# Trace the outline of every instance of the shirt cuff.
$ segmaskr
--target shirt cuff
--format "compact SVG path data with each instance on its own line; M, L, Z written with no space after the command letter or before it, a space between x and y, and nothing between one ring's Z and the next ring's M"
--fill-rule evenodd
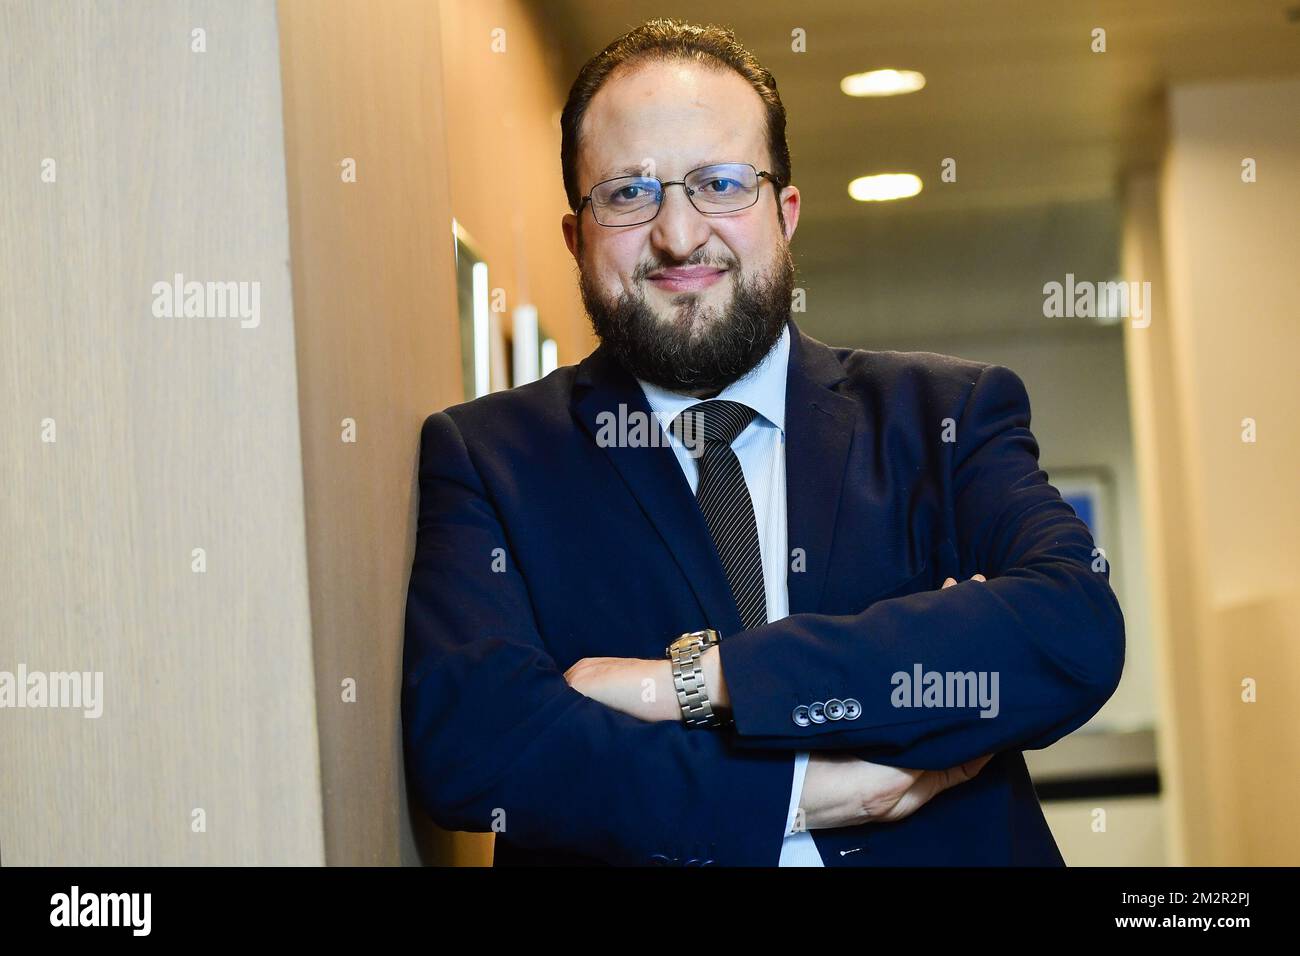
M795 758L791 794L784 837L793 836L801 796L809 757L809 752L797 752ZM797 832L806 832L806 828L804 828Z

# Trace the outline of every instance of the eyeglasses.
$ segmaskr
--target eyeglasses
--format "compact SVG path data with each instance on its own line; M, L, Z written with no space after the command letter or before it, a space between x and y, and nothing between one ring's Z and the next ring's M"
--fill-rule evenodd
M705 215L719 215L749 208L757 203L762 178L769 180L779 189L780 181L772 174L745 163L722 163L705 166L688 172L682 180L665 182L653 177L623 176L597 183L575 211L577 216L590 201L594 220L602 226L621 227L643 224L654 219L661 210L665 187L682 184L688 199L696 210Z

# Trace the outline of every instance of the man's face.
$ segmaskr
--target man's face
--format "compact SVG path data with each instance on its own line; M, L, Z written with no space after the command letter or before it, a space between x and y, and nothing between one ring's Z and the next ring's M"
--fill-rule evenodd
M771 181L760 179L758 203L748 208L717 215L703 215L692 206L681 186L667 186L660 211L652 221L635 226L607 227L595 223L589 203L578 216L564 216L565 241L579 266L583 299L597 334L633 375L664 387L703 396L712 395L749 370L773 346L788 318L794 273L788 245L798 221L799 193L789 186L779 194L785 227L779 222ZM594 96L584 117L577 161L578 188L586 194L595 184L630 172L675 182L696 168L718 162L742 162L770 172L763 102L746 81L734 72L676 60L615 72Z

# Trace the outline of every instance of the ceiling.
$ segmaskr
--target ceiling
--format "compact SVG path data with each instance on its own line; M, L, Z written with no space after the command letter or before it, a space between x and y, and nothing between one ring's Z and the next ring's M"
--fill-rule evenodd
M555 36L559 68L566 77L612 39L652 15L726 24L775 75L787 112L794 181L801 191L804 209L794 247L802 285L808 288L810 332L841 345L926 343L955 336L1043 331L1041 284L1070 272L1102 281L1117 273L1118 191L1125 171L1158 162L1163 136L1162 92L1168 84L1300 74L1300 0L1077 0L1070 2L1011 0L807 0L803 3L539 0L539 22ZM838 91L845 74L886 67L921 70L928 78L925 90L898 98L854 99ZM916 172L926 183L919 197L891 203L857 203L846 195L850 179L882 171ZM957 182L938 180L943 158L957 159ZM1091 52L1093 28L1106 29L1106 52ZM791 51L791 32L805 30L806 52Z

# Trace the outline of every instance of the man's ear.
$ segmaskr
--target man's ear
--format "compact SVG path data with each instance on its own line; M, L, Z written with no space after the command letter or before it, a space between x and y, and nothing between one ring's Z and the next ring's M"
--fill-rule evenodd
M791 240L797 227L801 203L801 198L798 188L792 185L783 188L778 196L778 200L785 223L785 238L787 242Z
M565 214L562 219L562 230L566 246L575 260L578 263L578 252L577 247L579 223L577 217L572 214Z

